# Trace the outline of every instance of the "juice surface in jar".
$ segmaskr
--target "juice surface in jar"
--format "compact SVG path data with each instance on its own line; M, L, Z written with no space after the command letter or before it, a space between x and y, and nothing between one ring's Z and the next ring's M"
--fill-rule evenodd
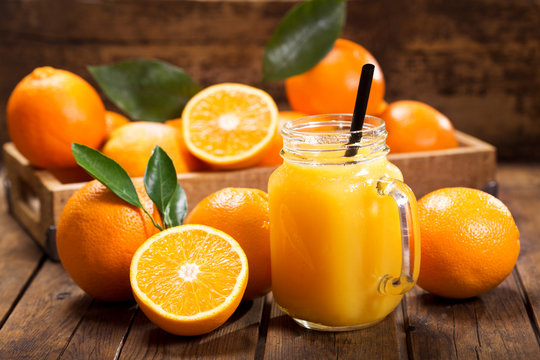
M359 150L354 161L332 150L319 152L311 150L318 147L307 145L308 153L288 157L285 148L284 163L271 176L268 184L270 209L272 276L272 284L274 299L282 310L299 322L303 321L331 328L363 327L380 321L396 307L402 298L401 294L396 295L382 294L379 288L381 276L399 277L402 269L402 249L400 219L396 203L391 197L379 195L376 184L382 177L403 180L401 171L386 159L387 147L378 154L378 149L364 149Z

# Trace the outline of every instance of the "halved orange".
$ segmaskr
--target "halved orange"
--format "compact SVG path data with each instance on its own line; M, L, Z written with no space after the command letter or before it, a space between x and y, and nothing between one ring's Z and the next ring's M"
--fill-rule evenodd
M152 322L164 330L177 335L198 335L207 333L222 325L234 313L242 298L248 281L248 260L240 245L230 236L223 232L208 226L200 225L182 225L158 233L148 239L134 254L130 269L130 280L135 299L143 312Z
M270 95L264 91L247 85L232 83L223 83L205 88L187 102L182 115L184 139L187 147L195 156L217 168L226 169L242 168L254 165L262 159L268 150L277 127L278 111L276 104Z

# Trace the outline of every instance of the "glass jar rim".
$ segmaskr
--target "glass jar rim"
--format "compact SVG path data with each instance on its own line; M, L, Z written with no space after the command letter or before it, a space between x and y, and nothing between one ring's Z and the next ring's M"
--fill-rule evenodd
M351 134L351 136L366 137L375 137L385 130L385 123L381 118L370 115L366 115L362 130L350 131L350 125L352 121L353 114L325 114L323 115L312 115L288 121L282 125L281 134L284 136L312 136L346 134ZM342 124L338 129L340 131L314 131L317 127L321 127Z
M362 130L350 131L352 119L352 114L327 114L304 117L284 123L281 132L283 139L283 148L281 154L284 159L296 162L319 164L323 163L328 164L334 163L338 164L360 162L385 156L389 150L385 142L387 133L383 119L372 116L366 116Z

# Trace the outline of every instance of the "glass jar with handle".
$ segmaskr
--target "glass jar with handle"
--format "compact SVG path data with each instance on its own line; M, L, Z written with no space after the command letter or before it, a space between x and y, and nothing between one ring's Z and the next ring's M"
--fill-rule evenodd
M363 129L357 134L350 133L351 115L321 115L294 120L285 124L282 130L284 145L282 152L284 163L271 175L268 186L269 190L272 284L274 298L280 308L302 326L313 329L330 331L351 330L368 326L381 321L399 304L404 293L414 287L419 271L420 249L416 202L413 192L404 184L401 171L387 160L386 132L383 121L375 117L366 116ZM350 138L361 140L350 143Z

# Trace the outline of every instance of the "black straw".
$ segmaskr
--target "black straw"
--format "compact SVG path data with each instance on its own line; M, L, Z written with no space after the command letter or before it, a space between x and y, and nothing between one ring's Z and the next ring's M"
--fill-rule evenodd
M358 87L357 95L350 130L352 132L348 144L352 144L360 142L362 135L361 131L363 127L365 117L368 103L373 74L375 67L372 63L363 65L360 79ZM346 150L345 156L355 156L358 150L358 146L351 146Z

